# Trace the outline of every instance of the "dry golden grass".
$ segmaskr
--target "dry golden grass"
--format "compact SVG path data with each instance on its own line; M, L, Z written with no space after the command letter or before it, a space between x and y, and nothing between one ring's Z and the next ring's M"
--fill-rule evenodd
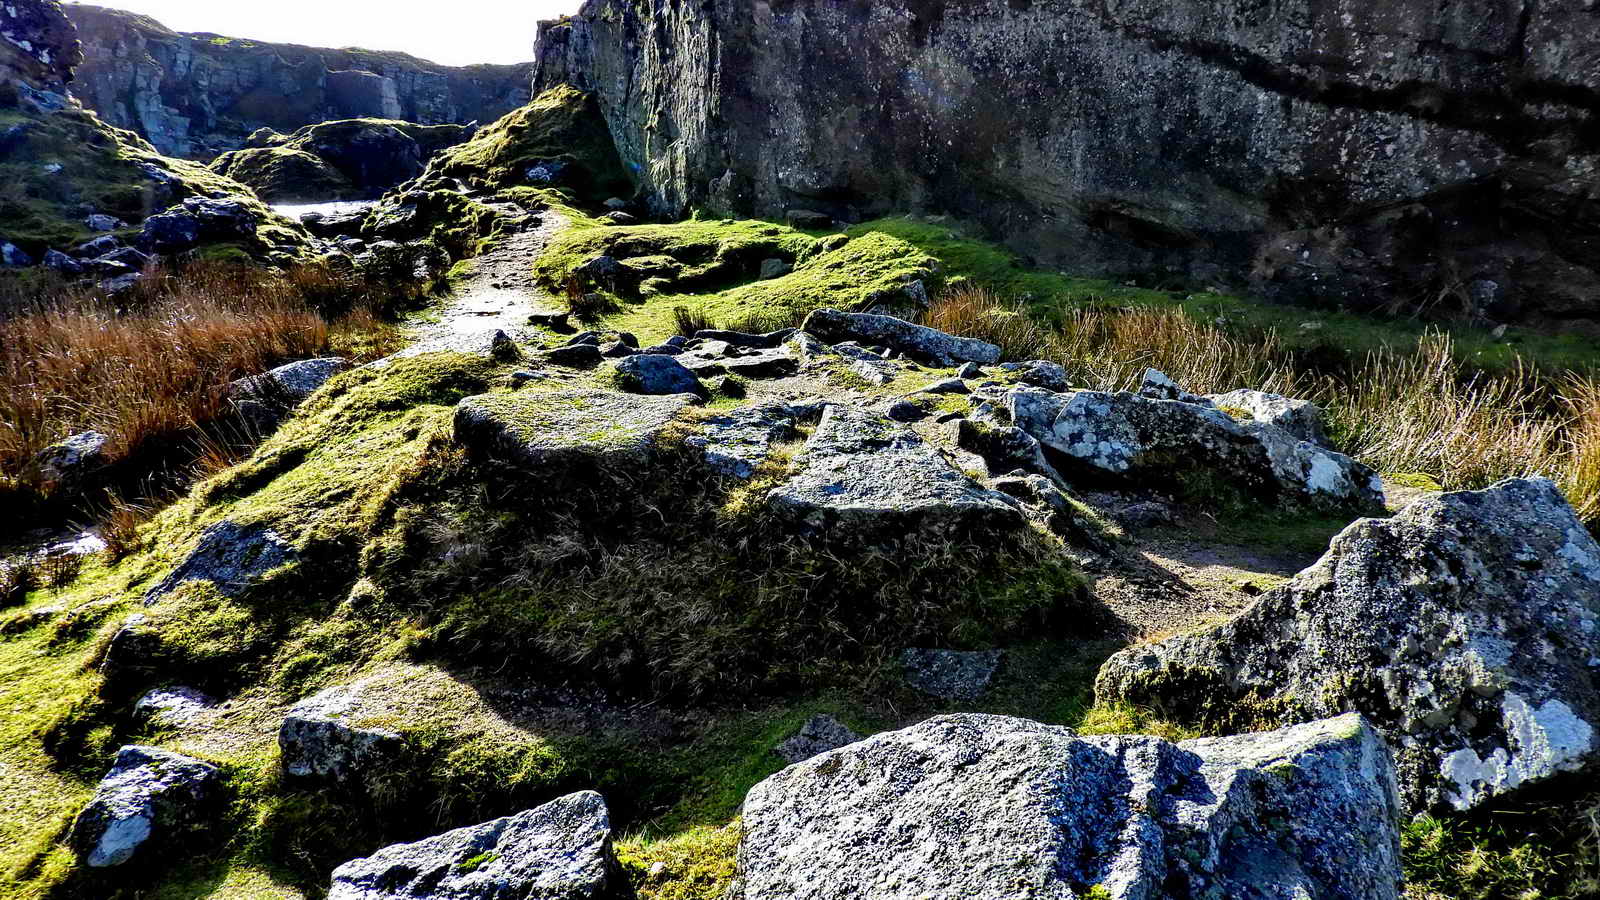
M110 436L106 461L147 469L170 465L175 457L193 458L204 442L233 444L228 435L207 431L226 409L223 388L230 381L289 361L330 353L369 358L394 350L399 338L376 308L381 301L370 288L332 270L311 267L279 275L239 265L198 263L173 272L154 271L136 291L112 301L47 280L9 286L0 296L0 492L22 496L30 463L44 447L80 431L95 430Z
M1445 334L1428 334L1407 350L1377 352L1339 372L1319 371L1283 349L1274 333L1243 337L1194 320L1179 310L1138 309L1073 311L1056 329L1043 325L1025 311L980 288L965 287L946 293L924 319L935 328L998 343L1009 359L1050 359L1065 366L1077 384L1102 391L1135 389L1145 368L1156 367L1196 393L1216 393L1246 387L1310 399L1323 406L1342 450L1383 472L1427 473L1449 489L1475 489L1508 477L1542 475L1557 480L1584 521L1600 525L1600 381L1573 373L1557 381L1523 366L1498 375L1481 372L1462 362Z

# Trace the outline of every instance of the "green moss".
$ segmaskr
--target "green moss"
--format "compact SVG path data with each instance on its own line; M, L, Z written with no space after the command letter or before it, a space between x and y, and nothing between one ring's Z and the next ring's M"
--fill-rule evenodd
M764 221L691 220L674 224L619 227L573 227L556 240L535 265L535 274L548 289L562 292L575 269L596 256L613 256L633 272L618 283L597 286L615 290L631 302L604 319L608 327L633 332L649 343L677 333L678 310L712 326L750 331L768 331L796 324L810 311L826 306L855 309L881 302L903 301L905 285L920 280L929 291L937 287L936 262L909 245L887 235L870 235L854 241L837 234L820 237ZM792 272L772 280L757 280L762 261L780 258L794 265ZM648 291L634 290L641 282L651 285Z
M248 186L268 202L305 202L340 200L355 196L357 192L349 180L317 155L293 146L275 146L266 148L243 149L222 154L209 165L212 170Z
M1418 490L1433 492L1441 492L1445 489L1433 476L1423 473L1391 473L1384 476L1388 480L1398 485Z
M580 197L601 201L612 195L630 195L633 188L624 173L607 125L593 96L564 85L545 92L528 104L479 131L471 140L441 152L429 165L423 182L445 178L462 179L481 187L508 188L527 184L526 170L538 161L566 161L579 172L574 188Z

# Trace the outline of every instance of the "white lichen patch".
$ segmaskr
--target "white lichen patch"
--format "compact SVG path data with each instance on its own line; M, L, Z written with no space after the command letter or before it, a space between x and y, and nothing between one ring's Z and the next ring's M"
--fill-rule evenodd
M1441 766L1441 774L1454 788L1449 798L1452 805L1461 810L1469 809L1486 798L1512 790L1525 782L1542 780L1560 772L1577 770L1593 745L1594 731L1592 726L1578 717L1568 705L1557 699L1550 700L1535 709L1520 695L1508 692L1502 707L1502 718L1511 748L1498 747L1485 759L1469 747L1448 754Z

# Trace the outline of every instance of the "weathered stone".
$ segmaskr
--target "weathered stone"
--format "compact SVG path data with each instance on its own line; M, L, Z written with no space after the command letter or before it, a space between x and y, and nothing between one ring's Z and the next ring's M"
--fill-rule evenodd
M113 235L103 235L85 242L72 249L71 256L81 260L88 260L102 257L123 246L122 242Z
M73 823L69 840L87 866L94 868L119 866L137 857L143 861L162 849L179 850L183 838L206 822L214 808L222 775L217 767L193 758L151 747L123 746L113 766L97 787L94 797Z
M1217 408L1227 410L1237 409L1248 413L1255 421L1276 426L1298 439L1323 446L1329 445L1325 429L1325 417L1321 408L1308 401L1287 398L1277 394L1242 389L1206 398Z
M297 361L278 367L260 375L233 381L227 388L227 395L236 401L251 400L293 408L303 402L335 376L349 368L349 361L341 358L330 357Z
M490 356L500 362L516 362L522 358L522 354L515 341L502 330L497 330L491 338L490 345Z
M68 276L75 276L83 273L84 267L82 263L67 254L52 249L47 251L43 257L42 264L47 267Z
M785 220L791 227L810 230L824 230L833 227L833 218L828 214L802 209L790 209L785 214Z
M1203 397L1185 391L1167 374L1157 369L1147 367L1142 377L1138 395L1147 399L1177 401L1204 406L1211 404Z
M886 412L887 417L893 421L905 424L909 424L921 421L929 417L929 412L917 403L907 400L900 400L893 403Z
M1005 363L1000 366L1001 371L1012 374L1019 383L1057 392L1064 392L1070 390L1071 384L1065 369L1060 364L1039 360L1018 363Z
M818 426L793 464L793 477L769 494L769 503L776 511L793 517L813 531L841 536L932 530L936 531L1016 528L1023 520L1010 499L980 486L955 469L911 430L865 411L837 405L827 405Z
M889 316L843 312L831 309L820 309L809 314L801 328L806 332L830 344L851 341L884 344L918 360L941 366L955 366L965 362L993 363L999 360L1000 349L995 345L973 339L955 337L939 331Z
M106 465L105 450L110 441L108 436L99 432L87 431L72 436L39 452L32 463L35 477L39 484L49 490L69 493L80 489Z
M971 393L971 389L965 382L958 378L948 378L936 382L921 389L921 393L953 395L966 395Z
M791 765L803 762L819 755L861 741L863 737L830 715L822 714L813 717L805 723L799 731L785 739L774 749L779 756Z
M694 333L694 339L702 341L719 341L731 346L758 349L774 349L780 347L795 334L795 329L790 328L764 334L755 334L724 330L701 330Z
M768 456L776 443L798 438L799 434L796 425L802 411L789 406L765 406L741 409L708 418L699 423L700 430L685 441L688 445L702 450L709 466L718 473L747 480Z
M224 521L206 529L201 535L196 548L165 578L145 594L142 601L145 606L151 606L186 582L201 581L211 583L221 595L228 597L240 595L274 570L297 561L298 555L294 548L274 531L261 525L242 525L229 521Z
M999 670L1005 653L1001 651L962 651L912 648L902 652L900 660L907 683L925 693L946 701L969 701L978 699L986 693Z
M548 350L543 353L543 358L551 364L576 368L591 368L600 364L604 358L597 344L587 343L566 345Z
M881 734L788 768L754 787L746 798L734 900L798 900L1007 897L1074 898L1092 894L1118 900L1158 900L1177 897L1279 898L1316 897L1328 900L1398 900L1401 877L1398 820L1392 765L1381 737L1354 715L1267 733L1173 743L1146 736L1078 736L1069 729L997 716L942 716L904 730Z
M301 701L291 708L280 725L278 740L283 771L290 776L353 786L370 784L376 779L389 774L405 749L404 738L394 731L362 721L357 710L363 684L359 683L334 687Z
M1487 490L1447 494L1419 500L1391 520L1360 520L1337 537L1323 559L1222 626L1121 652L1099 674L1096 693L1103 700L1157 705L1171 715L1224 720L1243 702L1255 720L1298 722L1353 708L1363 712L1392 741L1407 809L1468 808L1567 772L1592 771L1600 757L1600 672L1600 549L1550 481L1534 479L1503 482Z
M793 270L793 266L785 260L779 259L767 259L762 262L759 272L759 279L764 280L769 280L787 275Z
M327 900L590 900L620 900L633 894L614 856L608 808L599 794L589 791L563 797L531 810L412 843L388 846L369 857L346 862L334 871Z
M454 420L455 439L476 454L536 470L559 469L581 464L624 464L645 461L653 454L661 434L695 399L691 394L649 396L594 390L556 392L524 392L469 397L458 404Z
M135 705L135 715L162 726L181 728L203 715L217 705L217 700L191 687L176 686L151 690L139 699Z
M614 364L619 383L627 390L648 395L700 394L705 391L696 376L674 357L662 355L636 355L621 360Z
M1273 426L1255 422L1239 423L1218 409L1178 401L1154 400L1132 394L1083 391L1066 394L1019 387L1007 395L1007 404L1016 425L1056 454L1052 461L1067 475L1182 487L1196 479L1226 486L1232 490L1278 502L1331 510L1382 511L1382 483L1370 469L1346 456L1298 439Z

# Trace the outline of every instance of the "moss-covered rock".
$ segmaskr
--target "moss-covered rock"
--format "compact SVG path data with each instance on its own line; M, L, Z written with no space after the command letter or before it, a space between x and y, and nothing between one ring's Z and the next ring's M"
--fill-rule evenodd
M441 152L427 167L425 183L457 179L477 187L502 188L525 186L568 188L580 199L597 202L611 196L632 194L632 186L624 172L605 121L592 96L563 85L541 94L530 104L481 129L471 140Z
M302 150L286 146L246 149L223 154L210 165L212 170L249 186L262 198L270 202L312 202L348 199L358 192L350 180L320 157Z

